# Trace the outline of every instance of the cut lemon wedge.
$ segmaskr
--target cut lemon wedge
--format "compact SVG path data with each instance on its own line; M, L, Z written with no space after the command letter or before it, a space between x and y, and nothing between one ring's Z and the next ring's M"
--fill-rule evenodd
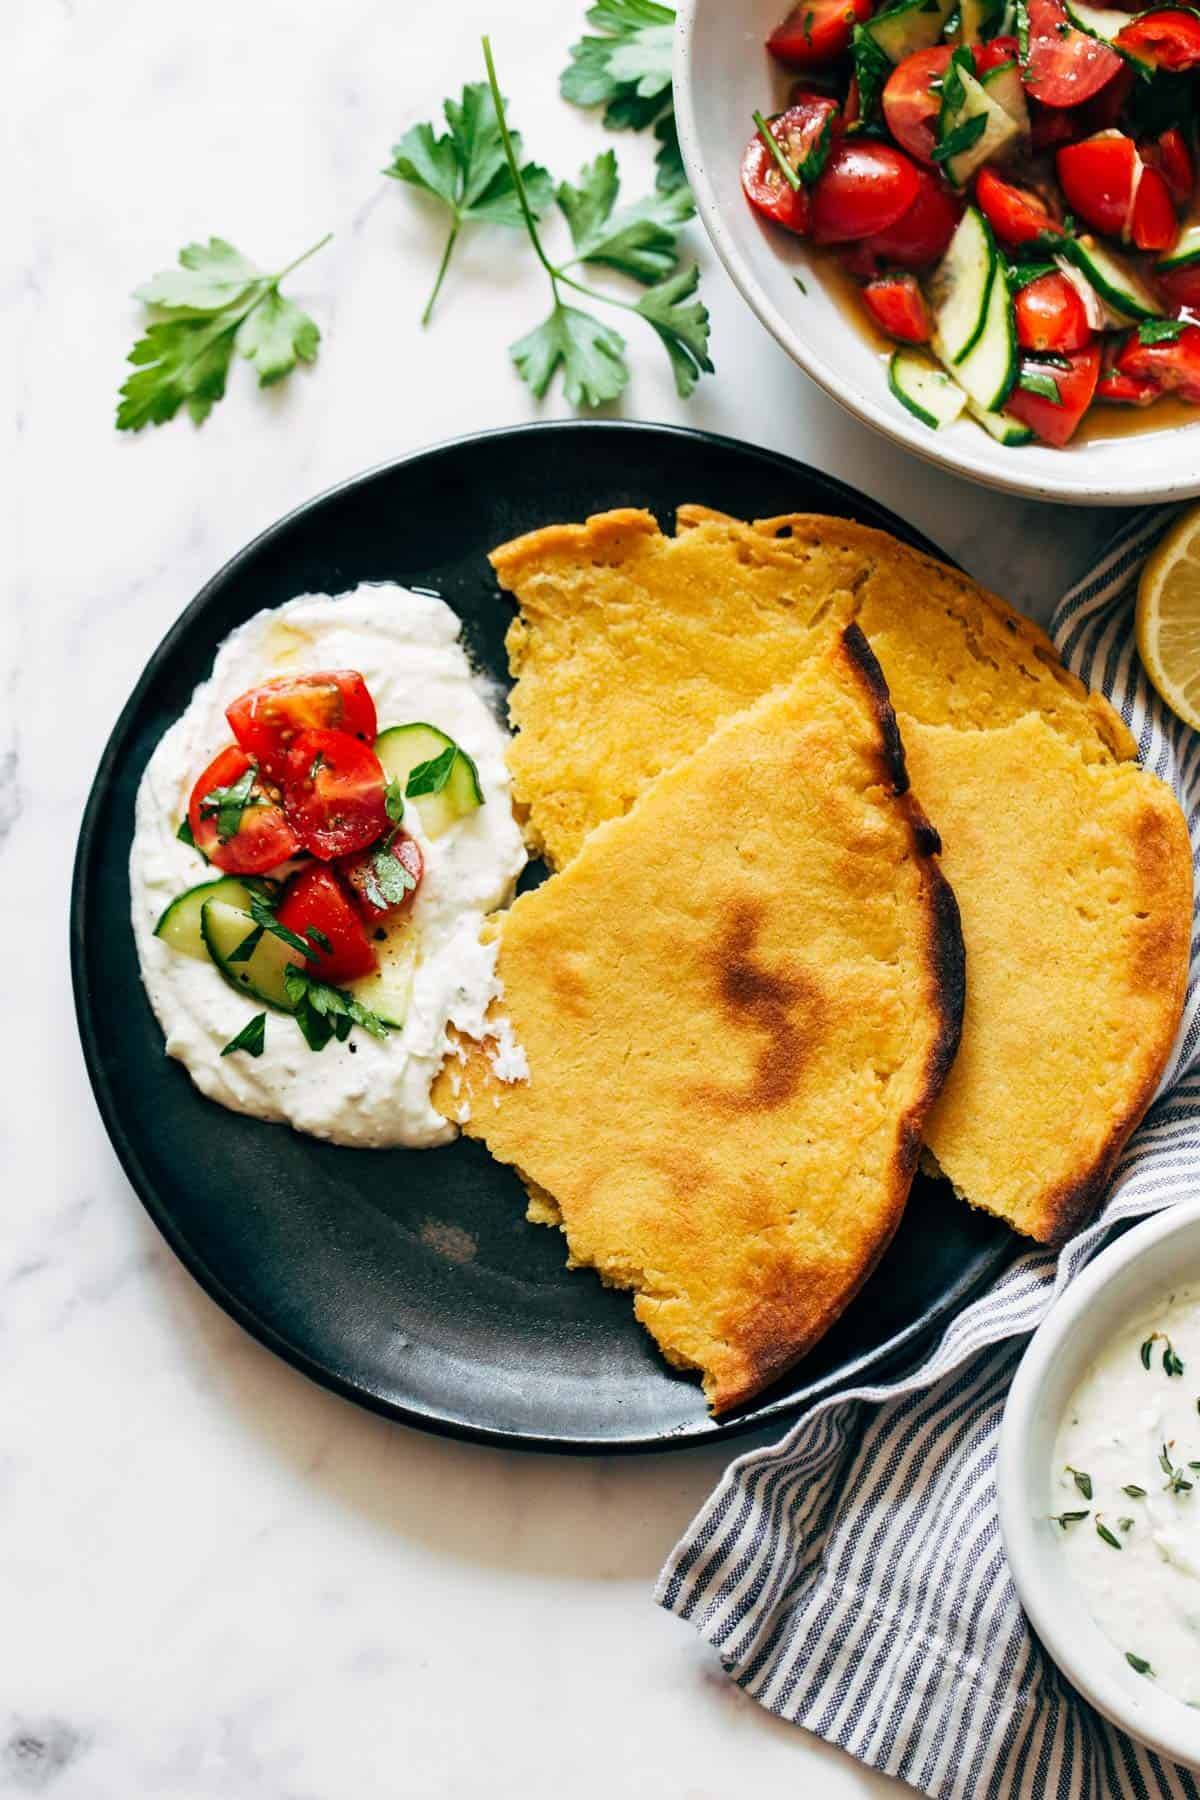
M1140 655L1149 678L1167 705L1190 726L1200 730L1200 504L1190 507L1172 527L1145 565L1139 583L1136 613L1136 638Z

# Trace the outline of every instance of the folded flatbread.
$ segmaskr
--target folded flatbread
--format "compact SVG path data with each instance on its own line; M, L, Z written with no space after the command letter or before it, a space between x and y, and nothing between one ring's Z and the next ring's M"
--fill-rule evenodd
M572 1262L635 1292L635 1312L673 1364L701 1370L710 1405L723 1412L778 1378L830 1327L872 1271L902 1216L927 1116L955 1052L964 997L961 938L954 899L936 864L937 838L910 792L887 690L861 631L826 631L826 646L791 683L724 724L644 791L628 813L594 831L566 870L517 900L501 925L496 969L503 989L501 1042L516 1040L527 1058L528 1079L512 1081L512 1059L492 1040L461 1043L435 1084L434 1102L527 1180L533 1219L562 1224Z

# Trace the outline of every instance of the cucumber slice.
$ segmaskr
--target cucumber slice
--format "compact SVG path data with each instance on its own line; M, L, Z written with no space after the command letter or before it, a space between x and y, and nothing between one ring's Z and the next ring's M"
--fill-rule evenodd
M976 344L984 328L990 294L999 260L990 230L977 208L967 207L941 262L931 277L929 295L935 319L935 348L941 360L951 367L967 355Z
M375 942L379 965L374 971L348 984L346 991L390 1026L401 1030L407 1015L417 961L417 941L411 923L406 920L390 929L385 942Z
M1018 366L1017 345L1014 313L1006 271L998 256L983 329L975 345L953 366L954 377L981 409L988 412L998 410L1007 398L1016 378Z
M1086 277L1105 303L1114 310L1119 324L1127 324L1140 320L1162 316L1162 307L1154 294L1130 265L1090 236L1063 240L1062 252Z
M963 188L976 170L1005 151L1019 134L1018 124L1001 103L966 69L959 67L958 73L962 94L959 104L952 110L943 105L939 121L939 139L942 144L973 120L983 118L983 127L969 147L943 161L942 166L955 186Z
M926 357L911 350L897 350L889 362L889 385L893 394L910 413L931 429L939 429L953 422L962 411L967 398L960 386Z
M1192 223L1184 227L1175 245L1169 254L1159 259L1155 267L1162 272L1192 266L1200 261L1200 224Z
M941 40L946 24L954 8L955 0L898 0L867 22L864 28L893 63L897 64L914 51L932 47Z
M452 824L484 803L484 797L474 762L449 736L436 727L423 723L412 723L386 729L376 740L374 747L387 776L406 787L410 774L421 764L435 760L451 749L456 751L447 780L437 793L413 797L424 829L429 838L436 838Z
M1034 434L1031 428L1001 411L989 410L979 407L975 401L967 399L967 411L992 437L1005 446L1014 447L1027 444L1032 441Z
M198 960L207 960L209 954L203 939L201 916L204 905L209 901L218 900L248 912L251 890L266 894L270 891L268 883L226 876L193 886L172 900L164 910L154 929L154 934L163 940L171 949Z
M990 98L997 102L1012 120L1020 137L1030 136L1030 121L1025 91L1017 63L1012 61L998 65L980 78L980 83Z
M1107 8L1086 4L1084 0L1065 0L1066 11L1071 22L1084 33L1105 43L1111 45L1119 32L1130 24L1133 14L1113 8Z
M264 932L250 956L244 960L232 960L237 950L255 929L254 922L248 913L220 899L209 899L201 906L201 933L208 955L229 985L241 993L279 1011L291 1013L294 1009L284 986L284 968L300 961L298 955L272 933Z

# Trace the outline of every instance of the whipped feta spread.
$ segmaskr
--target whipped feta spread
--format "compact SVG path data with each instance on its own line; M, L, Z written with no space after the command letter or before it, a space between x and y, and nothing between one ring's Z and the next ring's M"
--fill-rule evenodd
M165 1034L167 1054L183 1062L201 1092L231 1108L349 1145L428 1147L446 1142L458 1133L430 1104L430 1086L449 1048L448 1026L477 1039L490 1034L505 1079L521 1079L524 1059L504 1018L484 1023L498 992L495 945L479 941L484 916L507 902L527 857L511 808L499 693L472 669L458 640L459 620L441 599L382 584L361 586L344 596L306 595L255 615L221 645L210 677L154 752L139 789L130 870L133 923L145 989ZM430 842L410 801L402 825L419 842L426 866L410 914L418 959L405 1024L380 1041L360 1029L314 1054L289 1016L268 1011L263 1055L220 1053L262 1006L232 989L211 964L170 949L153 932L167 903L190 887L220 874L175 837L195 780L232 736L223 710L237 695L273 676L336 668L360 671L376 704L379 729L420 720L451 736L475 760L485 803Z
M1200 1708L1200 1281L1178 1288L1130 1322L1087 1370L1068 1406L1055 1445L1051 1512L1060 1522L1052 1527L1093 1618L1125 1658L1131 1681L1149 1679L1183 1702Z

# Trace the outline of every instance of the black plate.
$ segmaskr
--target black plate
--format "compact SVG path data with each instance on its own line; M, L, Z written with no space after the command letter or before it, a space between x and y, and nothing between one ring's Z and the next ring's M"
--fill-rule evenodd
M750 517L807 509L855 517L930 549L906 524L842 484L788 459L696 431L616 422L563 423L487 433L408 457L314 499L259 537L208 584L157 649L113 731L83 821L74 877L71 968L86 1062L106 1128L133 1186L177 1254L216 1301L263 1342L320 1383L414 1425L503 1443L553 1449L633 1450L709 1441L797 1411L820 1392L910 1350L1006 1260L1011 1240L1005 1229L920 1180L894 1244L864 1294L793 1378L732 1418L713 1424L694 1381L670 1372L633 1318L629 1298L565 1268L560 1234L524 1223L524 1190L479 1144L464 1140L437 1151L350 1151L225 1111L200 1097L180 1064L168 1060L138 976L127 875L136 788L157 741L210 670L217 644L252 613L306 591L342 591L366 579L433 588L460 614L473 658L505 679L503 638L511 613L485 562L488 548L530 528L625 504L649 504L669 529L677 502L702 502Z

